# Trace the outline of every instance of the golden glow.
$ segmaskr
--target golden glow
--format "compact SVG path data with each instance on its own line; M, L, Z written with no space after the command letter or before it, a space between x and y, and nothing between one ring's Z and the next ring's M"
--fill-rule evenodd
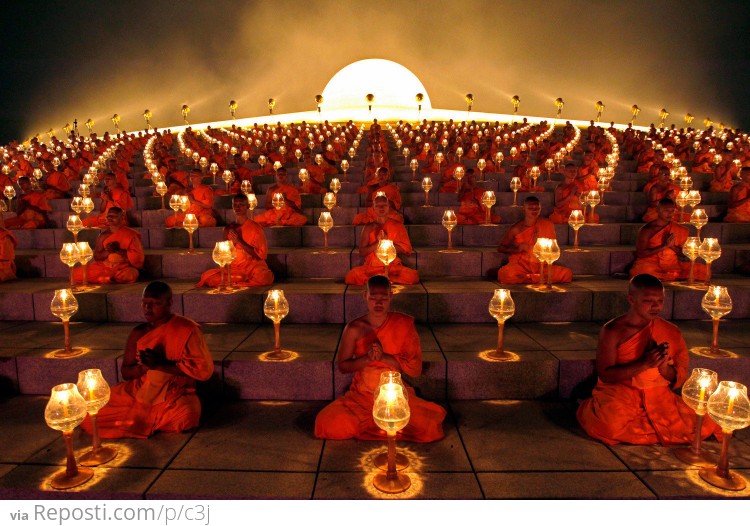
M407 473L411 481L411 486L404 492L391 494L382 492L375 488L373 484L374 476L383 472L374 466L374 460L378 455L387 454L387 446L383 445L363 452L359 459L359 466L365 474L363 479L362 486L365 491L370 495L376 498L383 499L409 499L417 497L422 493L424 485L424 481L422 476L417 472L424 469L424 463L419 455L407 447L399 447L397 453L404 455L409 463L409 467L403 472Z
M290 362L295 360L300 357L299 353L286 349L280 351L288 354L289 355L282 359L274 358L270 358L275 352L278 353L278 351L268 351L261 354L258 358L259 361L266 362Z
M479 352L478 357L484 361L493 362L516 362L520 361L520 357L518 354L508 351L504 351L505 355L507 355L507 359L503 359L501 360L494 358L492 353L496 353L498 351L495 349L490 349Z
M432 106L426 90L418 78L404 66L388 60L380 59L367 59L352 63L340 70L329 80L321 96L325 102L321 104L323 111L340 110L367 109L367 103L373 104L368 95L374 95L378 106L373 106L373 110L382 108L408 110L417 110L414 93L420 93L424 95L420 103L423 110L430 110Z

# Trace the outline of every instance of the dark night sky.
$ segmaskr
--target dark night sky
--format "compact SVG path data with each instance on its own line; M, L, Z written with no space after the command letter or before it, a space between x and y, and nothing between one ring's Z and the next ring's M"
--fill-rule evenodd
M417 2L386 0L371 3L324 0L288 1L177 1L71 2L15 2L0 13L2 80L0 84L0 144L52 128L59 130L66 121L94 119L98 133L114 128L108 118L119 112L125 130L143 126L142 110L150 108L157 126L180 124L179 106L190 103L194 123L228 118L228 100L237 99L240 117L265 114L265 100L276 97L278 114L314 109L313 97L336 71L353 61L365 58L386 58L403 64L422 80L436 108L462 109L464 93L474 92L476 111L511 112L510 95L519 94L522 114L551 115L554 97L566 99L564 118L593 119L595 100L605 101L604 120L628 121L631 104L641 106L640 125L657 121L659 108L666 107L672 114L668 121L681 125L686 111L694 115L699 126L706 116L735 127L750 128L750 101L745 92L750 78L750 43L744 32L750 25L748 2L659 2L629 1L499 2L482 0Z

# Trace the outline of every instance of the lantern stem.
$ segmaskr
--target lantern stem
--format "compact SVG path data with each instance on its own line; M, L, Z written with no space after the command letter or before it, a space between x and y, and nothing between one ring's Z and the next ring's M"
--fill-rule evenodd
M229 290L233 289L233 285L231 271L231 263L226 264L227 279L227 283L228 281L227 287Z
M486 207L486 219L485 224L489 225L490 223L490 208L488 207Z
M72 442L72 437L73 433L71 429L70 431L63 431L63 437L65 442L66 448L66 477L71 478L75 477L78 473L78 469L76 461L74 456Z
M66 353L72 353L71 346L70 330L69 325L70 323L68 319L63 321L64 335L64 349Z
M274 321L274 326L275 342L274 353L280 353L281 351L280 340L280 322L278 321Z
M579 245L578 236L579 230L578 228L574 230L575 234L574 235L574 250L579 250Z
M514 192L513 203L512 205L513 207L517 207L517 190L515 189L512 191Z
M82 285L84 289L88 286L87 268L88 264L87 263L83 265L82 264L83 277L83 281Z
M98 430L98 424L97 413L90 414L92 425L92 454L95 455L97 454L101 446L101 442Z
M74 276L73 273L74 265L72 266L70 266L70 287L71 289L75 288Z
M730 440L732 436L732 431L730 430L723 429L723 438L720 456L716 468L716 474L723 478L730 478L729 469L728 453Z
M328 246L328 232L326 231L324 231L324 252L328 253L327 252L329 251Z
M395 434L388 433L388 460L387 477L389 480L393 480L397 478L397 473L395 459Z
M691 451L696 455L700 455L701 445L701 436L702 424L704 419L704 415L696 413L695 428L695 434L693 443L691 447Z
M694 283L694 263L695 259L690 259L690 264L689 275L687 283L689 285L693 285Z
M220 285L218 290L221 291L225 290L224 271L223 265L221 266L220 267Z
M551 290L552 288L552 263L548 263L548 273L547 290Z
M713 334L711 347L711 351L715 352L719 350L718 340L719 322L719 318L713 318L712 320L713 330Z
M451 250L452 248L452 229L449 229L448 232L448 250Z
M164 210L165 210L165 206L164 195L161 195L161 209Z
M194 254L193 234L193 232L191 231L189 231L189 248L188 253L190 254Z
M429 207L429 191L427 190L425 190L425 207Z
M706 262L706 274L705 285L708 286L710 285L711 275L711 261Z
M504 353L504 321L498 321L498 330L497 347L496 351L498 355Z

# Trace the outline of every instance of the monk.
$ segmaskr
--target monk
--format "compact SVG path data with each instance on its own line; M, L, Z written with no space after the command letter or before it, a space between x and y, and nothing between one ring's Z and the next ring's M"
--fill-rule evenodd
M498 270L498 282L505 284L519 284L544 283L548 278L547 268L543 277L541 273L541 265L533 253L533 248L538 238L557 239L554 225L550 220L539 217L541 209L539 199L534 196L528 196L524 202L524 219L513 225L507 232L498 247L498 252L509 254L509 262ZM551 282L556 283L568 283L572 281L572 270L559 265L552 265Z
M31 182L28 177L23 176L18 179L18 184L21 191L21 195L17 202L16 217L5 220L5 227L9 229L32 229L43 228L47 226L48 222L47 212L52 210L43 193L32 189Z
M658 168L659 179L650 189L648 193L649 207L642 217L642 221L647 223L655 220L658 214L657 210L657 206L660 200L667 198L673 201L677 196L681 190L679 186L673 183L670 178L670 170L665 166ZM679 221L685 221L689 220L689 214L683 213L686 215L675 218Z
M168 187L168 191L165 195L168 199L171 195L176 194L182 195L185 190L187 189L189 176L185 171L178 170L176 160L172 158L170 158L167 163L167 167L165 171L165 180Z
M740 182L734 185L730 191L727 204L728 210L724 221L732 223L746 222L750 222L750 166L744 166L740 172Z
M185 214L190 213L194 214L198 220L200 227L212 227L216 226L216 218L213 210L214 200L214 190L209 186L202 184L203 175L200 170L192 170L190 177L192 188L187 194L190 205L185 213L180 212L168 216L165 220L165 227L170 228L181 227Z
M364 296L368 310L367 314L347 324L343 332L337 355L338 368L343 373L354 373L351 385L347 393L324 408L317 416L315 424L315 436L324 439L341 440L355 438L363 440L383 440L388 436L375 423L372 416L375 389L379 384L381 372L394 371L413 377L421 375L421 344L412 317L389 310L392 294L390 281L385 276L374 276L368 279ZM411 387L406 386L410 411L409 424L397 433L397 439L418 442L432 442L444 438L442 424L447 412L438 405L418 398Z
M381 239L388 239L392 241L396 249L397 255L410 255L413 251L406 229L403 224L388 218L388 199L383 195L376 195L373 201L373 208L376 215L376 221L365 226L361 234L359 249L360 256L364 258L364 264L354 268L345 275L345 283L352 285L365 285L367 279L375 275L386 275L385 265L378 259L375 252ZM397 256L388 268L388 275L394 283L405 284L415 284L419 282L418 272L403 265Z
M223 239L232 241L236 249L236 257L231 264L230 269L233 285L253 287L273 284L274 276L266 264L268 250L262 227L248 217L249 204L245 195L239 194L233 197L232 207L236 217L235 221L224 228ZM203 273L197 286L217 287L221 282L221 269L212 269Z
M93 259L87 266L87 278L90 283L134 283L137 279L145 261L145 255L139 233L125 225L125 218L124 211L118 207L110 207L106 214L107 228L100 233L97 239ZM80 265L73 269L74 280L78 283L83 283L83 269Z
M582 210L582 206L579 201L579 196L581 192L576 180L578 169L571 161L565 165L563 173L564 177L564 182L557 185L555 189L555 207L552 213L549 217L549 220L556 224L567 224L572 210ZM593 221L598 223L598 217Z
M403 224L404 220L403 216L399 211L402 204L402 198L398 186L389 181L390 177L388 168L384 167L380 167L376 172L376 176L373 182L369 183L358 190L358 193L367 193L366 204L371 207L375 194L382 194L386 196L388 200L389 210L388 217ZM375 211L371 208L365 212L357 214L354 219L352 224L357 225L369 224L376 221Z
M577 409L577 419L586 432L592 437L609 445L620 443L669 445L691 443L694 437L695 414L675 391L681 387L688 375L688 356L686 344L678 328L660 317L664 299L663 285L655 276L640 273L631 279L628 290L629 312L606 323L600 333L596 358L597 384L590 399L585 400ZM704 418L701 437L706 438L713 433L720 434L721 430L710 418Z
M107 213L110 208L116 207L124 212L134 207L130 194L121 188L117 182L116 177L112 172L106 172L103 179L105 187L101 194L100 213L90 216L83 220L83 225L88 228L106 228L108 224L107 221ZM127 224L127 219L123 214L125 224Z
M459 196L460 206L456 215L458 224L485 224L486 220L486 209L482 203L482 198L484 194L484 188L476 188L476 179L474 170L470 168L466 171L466 175L461 182L461 190ZM496 224L500 222L500 217L491 212L489 220L490 224Z
M267 189L265 204L266 211L256 217L255 222L262 226L301 226L307 224L307 218L301 212L301 198L297 189L293 186L287 183L287 176L286 169L282 167L277 171L276 176L277 183ZM273 206L273 196L277 193L283 194L284 203L282 207L277 211Z
M15 250L17 246L17 241L11 232L5 228L1 214L0 217L0 282L16 279Z
M70 197L70 183L67 177L61 172L55 170L51 161L45 161L43 165L46 175L44 180L45 194L46 199L62 199Z
M172 289L165 283L157 281L148 284L143 291L142 306L146 322L134 328L128 338L120 374L125 381L112 387L109 403L98 412L99 434L106 438L147 438L157 432L181 432L197 427L201 412L201 403L195 392L196 381L207 381L214 372L213 360L204 340L200 326L188 318L171 313L172 301ZM91 433L91 422L89 417L81 425L87 432Z
M659 201L657 207L657 218L642 227L638 234L636 245L636 259L630 271L630 276L646 273L665 281L683 280L689 278L690 268L690 262L682 255L682 248L688 236L688 229L680 225L673 220L676 209L674 202L670 199L666 198ZM706 265L697 261L693 265L693 274L695 279L706 279Z

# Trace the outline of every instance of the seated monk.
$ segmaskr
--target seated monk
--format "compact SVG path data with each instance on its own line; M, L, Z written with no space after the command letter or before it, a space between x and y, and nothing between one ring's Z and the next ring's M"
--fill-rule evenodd
M274 276L266 264L267 252L266 240L262 227L248 217L249 204L246 196L242 194L233 196L232 207L236 217L235 221L224 228L223 239L232 241L236 249L236 256L230 267L230 271L233 285L250 287L270 285L274 280ZM212 269L203 273L197 286L217 287L221 282L221 269Z
M188 189L188 181L189 177L187 172L177 169L177 164L175 159L170 158L167 163L167 169L165 174L165 182L168 188L168 192L164 195L168 199L174 194L182 195L184 191Z
M411 255L412 247L406 229L402 223L388 218L388 201L385 196L379 195L373 199L373 208L376 215L376 221L365 226L361 234L359 249L360 256L365 258L364 264L354 268L345 275L345 283L352 285L364 285L371 276L386 274L385 265L377 258L375 252L380 240L385 238L392 241L396 249L398 255ZM402 265L401 260L397 257L388 267L388 275L394 283L403 284L415 284L419 282L418 272Z
M216 219L213 208L214 202L214 190L209 186L202 184L203 175L201 171L196 169L191 171L190 177L192 188L187 194L190 204L186 212L178 212L165 218L165 227L170 228L181 227L186 213L194 213L199 222L199 227L212 227L216 226Z
M750 166L744 166L740 172L740 182L734 185L730 191L727 204L728 208L727 214L724 221L732 223L745 222L750 222Z
M673 445L691 443L694 437L695 414L676 392L688 377L688 353L684 339L676 326L659 317L664 301L664 288L657 278L648 274L638 274L631 279L628 290L629 311L605 324L600 333L596 359L597 384L590 398L582 402L576 414L579 423L590 436L609 445L620 443ZM701 432L702 438L722 432L712 419L704 418Z
M486 209L482 203L482 198L484 193L484 189L475 187L476 182L474 170L470 168L461 182L461 188L459 196L460 206L456 215L458 224L485 224L486 220ZM496 224L500 222L500 217L490 211L490 224Z
M367 211L356 215L353 221L353 225L360 225L372 223L376 221L376 215L372 207L373 199L375 195L380 194L385 195L388 200L389 207L388 218L404 223L403 215L398 210L401 208L402 200L398 186L388 180L390 176L389 171L386 167L380 167L376 173L376 177L371 184L366 185L367 192L366 205L370 207ZM357 193L364 193L361 187Z
M704 142L700 144L700 145L694 156L691 172L706 173L712 173L713 155L709 152L710 146Z
M666 198L674 201L681 190L679 186L673 183L670 178L670 171L665 165L658 169L659 178L656 184L651 187L648 194L649 206L641 219L645 222L650 222L657 218L657 206L659 201ZM690 215L686 213L681 217L678 211L678 216L672 219L679 221L689 221Z
M714 192L727 192L731 190L735 183L735 177L739 171L733 160L731 152L725 151L722 158L722 162L715 167L711 182L710 181L709 191Z
M201 403L195 391L196 381L206 381L212 376L214 369L213 360L198 324L188 318L171 313L172 299L172 289L165 283L156 281L148 284L143 291L142 307L146 323L139 325L132 330L127 340L121 371L124 381L112 387L109 403L98 412L98 425L100 436L107 438L147 438L157 432L181 432L197 427L201 413ZM87 416L82 425L83 430L92 433L91 419Z
M18 184L22 193L16 204L16 217L5 220L5 227L9 229L32 229L43 228L47 226L48 222L47 212L52 210L45 197L41 191L32 190L30 179L26 176L18 178Z
M110 172L104 174L103 182L105 186L101 193L100 213L83 219L83 225L88 228L103 228L107 227L107 213L110 208L116 207L125 212L134 206L130 194L122 189L118 184L116 180L116 176ZM127 219L123 212L124 225L127 225Z
M67 177L61 172L55 170L52 163L49 161L45 161L43 165L46 175L43 182L45 190L44 194L46 199L62 199L70 197L70 183Z
M688 229L672 221L676 210L675 203L670 199L666 198L659 201L657 207L657 218L642 227L638 234L636 246L636 259L630 271L630 276L647 273L665 281L682 280L689 278L690 262L683 257L682 248L688 236ZM705 279L706 273L706 265L696 261L693 265L694 279Z
M390 281L384 276L369 277L364 295L368 310L367 314L348 323L344 330L337 354L338 368L343 373L354 373L351 385L347 393L327 406L317 415L315 423L315 436L322 439L341 440L355 438L363 440L386 440L387 434L377 426L372 417L375 390L379 384L381 372L396 371L411 377L420 376L422 366L421 343L415 327L413 318L404 314L389 311L392 294ZM397 439L418 442L432 442L444 438L442 424L447 412L439 405L418 398L412 388L405 385L410 409L410 419L408 425L397 433Z
M117 181L121 188L128 192L130 191L129 182L127 175L130 168L127 162L121 158L111 158L108 162L108 170L115 174Z
M498 247L498 252L509 254L509 262L498 270L498 281L503 284L517 284L544 283L548 277L548 269L541 277L541 265L533 253L533 248L538 238L556 239L554 224L547 219L539 217L541 209L539 199L534 196L528 196L524 202L524 219L513 225L507 232ZM572 281L572 270L559 265L552 265L551 282L556 283L567 283Z
M579 201L579 196L581 191L576 181L578 170L574 163L570 162L565 165L563 173L565 181L557 185L555 189L555 205L554 210L548 219L556 224L567 224L572 210L582 210L583 208ZM593 220L598 224L598 216Z
M97 239L93 259L87 266L87 278L90 283L133 283L138 280L139 270L143 267L145 256L139 233L126 226L124 211L118 207L110 207L106 214L107 228L101 231ZM83 266L78 266L73 269L73 278L78 283L83 283Z
M1 214L0 217L0 282L16 279L15 250L17 243L16 239L10 231L5 228Z
M301 198L297 189L293 186L287 183L287 176L286 169L282 167L277 171L276 175L277 183L273 185L267 190L265 203L265 212L255 217L255 222L262 226L301 226L307 224L307 218L301 212ZM273 196L277 193L283 194L284 199L284 203L280 209L276 210L273 206Z
M649 178L643 188L643 192L648 195L651 188L659 182L661 175L661 168L665 168L669 171L671 170L671 166L667 164L664 160L665 155L663 150L657 150L655 154L655 160L651 165L648 172L649 174Z

